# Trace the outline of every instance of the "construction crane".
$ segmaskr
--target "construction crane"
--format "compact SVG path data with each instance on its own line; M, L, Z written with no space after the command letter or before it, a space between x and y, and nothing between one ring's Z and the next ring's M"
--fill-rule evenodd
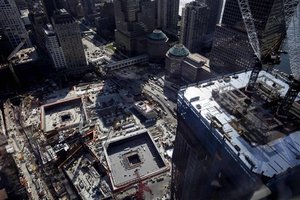
M136 193L135 196L137 200L143 200L145 199L144 192L144 191L149 192L152 196L153 194L153 193L151 189L144 183L143 183L138 170L135 170L135 174L137 178L138 182L138 188Z
M11 53L8 57L7 59L8 61L9 68L14 78L18 85L20 85L20 81L17 75L16 75L12 61L12 59L21 48L23 47L27 40L27 38L24 38L20 43Z
M258 77L259 73L262 69L262 64L265 58L263 57L262 56L261 51L260 44L257 31L255 26L254 19L252 15L250 6L248 0L238 0L238 3L244 23L250 44L254 52L255 56L254 60L256 60L251 73L250 77L249 82L246 89L249 92L253 92L255 89L255 84ZM288 27L291 21L291 19L300 0L283 0L284 10L284 15L286 26L287 27ZM283 40L280 40L279 43L283 43ZM279 45L281 44L276 44Z

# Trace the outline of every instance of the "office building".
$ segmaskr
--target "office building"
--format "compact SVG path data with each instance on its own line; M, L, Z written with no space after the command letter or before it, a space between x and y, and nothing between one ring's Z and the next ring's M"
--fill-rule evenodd
M6 67L7 59L7 58L12 50L10 46L9 40L8 39L4 33L3 33L1 29L0 30L0 47L1 45L0 52L0 69L4 68L5 65Z
M66 0L66 7L65 7L68 11L70 13L75 17L78 18L84 17L84 9L82 4L80 0Z
M289 88L288 84L284 82L277 76L261 70L257 82L257 92L250 95L244 92L248 82L251 71L229 75L190 85L179 90L177 109L178 124L172 162L172 199L207 199L237 200L242 199L292 199L299 194L300 162L299 158L300 126L299 120L300 106L299 94L290 110L285 113L285 117L277 116L276 111L278 106L277 102L285 99L284 95Z
M193 1L191 2L186 4L182 11L181 34L181 35L180 39L182 44L183 44L192 52L202 53L204 50L207 42L205 40L207 39L207 35L209 24L210 10L206 3L202 1Z
M151 33L155 29L156 25L156 2L152 0L137 1L133 0L115 0L114 3L114 8L116 27L115 36L115 40L118 48L128 55L132 56L146 52L146 45L147 35Z
M148 35L147 46L147 55L149 55L149 58L150 62L155 63L161 63L165 58L166 53L168 50L168 38L161 30L155 29L152 33Z
M46 13L48 20L51 23L52 22L51 19L55 11L55 10L60 9L62 9L64 6L61 0L42 0L42 5L43 3L44 10Z
M212 37L215 30L216 24L218 24L221 18L222 9L224 2L227 2L224 0L207 0L205 1L204 1L207 5L208 6L210 11L210 15L208 20L208 24L209 24L207 33ZM200 1L202 0L197 0Z
M96 0L83 0L81 1L84 11L85 18L88 18L89 16L94 14L96 10L95 1ZM103 2L103 4L108 3L113 3L111 2Z
M18 9L14 0L1 0L0 3L0 30L1 28L9 41L11 46L14 48L16 47L25 39L27 40L25 46L30 47L31 43L26 29L21 18L20 13Z
M97 29L97 33L103 37L109 40L114 39L114 32L116 27L115 24L114 6L113 2L106 2L98 5L96 11L97 15L94 15L94 22ZM89 21L93 21L91 19L91 17Z
M178 26L179 14L178 16L179 10L179 0L157 0L157 23L158 27L168 34L175 36L179 35L178 34Z
M52 25L48 24L47 25L44 29L45 46L50 57L56 70L58 70L63 69L67 67L66 61L64 55L64 53L53 28Z
M186 83L195 83L200 81L207 80L214 77L214 73L211 71L209 63L209 59L199 54L195 53L193 54L191 53L184 59L181 65L181 79Z
M31 11L31 20L34 32L35 38L35 43L38 47L38 48L43 50L44 51L45 51L45 47L44 32L43 27L44 29L45 24L47 24L47 16L45 12L40 8L42 7L37 7Z
M254 53L248 39L247 34L241 12L237 0L227 0L225 6L224 12L221 25L217 26L214 37L212 50L210 58L211 66L217 71L224 73L241 70L247 67L252 67L254 63L252 58ZM270 0L258 2L254 0L249 0L250 9L252 14L254 23L260 44L261 54L265 62L272 53L277 51L280 47L281 42L286 33L285 29L284 10L283 1L279 0Z
M67 70L70 72L80 72L86 70L87 66L83 45L82 43L80 30L79 25L69 13L65 9L60 9L54 14L53 18L53 22L54 30L57 36L58 40L63 52L65 58Z
M165 79L169 81L180 81L181 75L181 67L183 60L190 54L189 50L183 45L181 44L177 44L170 48L166 54L165 64L165 68L166 72Z

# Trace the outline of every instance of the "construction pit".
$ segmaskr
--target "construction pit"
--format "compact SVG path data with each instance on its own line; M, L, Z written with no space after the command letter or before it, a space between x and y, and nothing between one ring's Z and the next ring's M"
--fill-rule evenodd
M110 173L110 177L114 191L126 189L138 182L144 180L151 178L160 174L167 171L168 168L165 162L161 156L152 138L146 130L142 130L123 136L117 137L103 143L104 151L108 165Z
M87 116L83 105L81 97L73 97L75 98L66 99L57 102L44 105L41 108L41 128L44 132L46 135L56 131L67 129L78 126L79 124L84 122L86 120L86 116Z

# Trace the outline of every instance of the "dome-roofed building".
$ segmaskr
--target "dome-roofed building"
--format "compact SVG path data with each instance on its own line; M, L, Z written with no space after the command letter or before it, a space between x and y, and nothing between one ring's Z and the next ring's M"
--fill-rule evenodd
M166 54L165 66L166 70L166 79L170 80L174 79L178 79L179 80L181 76L181 64L184 59L190 54L189 50L183 45L181 44L177 44L170 48L169 50Z
M180 58L181 57L185 57L189 55L190 53L188 49L182 44L177 44L173 46L168 52L169 56L172 56Z
M148 35L147 50L148 56L149 54L150 62L156 63L159 63L163 61L165 57L165 55L168 49L168 38L161 30L155 29L152 33Z

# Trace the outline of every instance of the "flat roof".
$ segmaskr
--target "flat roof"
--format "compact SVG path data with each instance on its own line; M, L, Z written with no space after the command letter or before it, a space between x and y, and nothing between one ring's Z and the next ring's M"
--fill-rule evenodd
M211 80L205 82L191 85L180 90L179 95L179 99L183 100L190 106L192 110L199 118L217 139L221 141L225 137L225 148L240 161L244 163L252 172L269 177L283 173L289 169L300 165L300 131L299 127L293 130L292 128L286 133L280 135L273 138L268 142L264 144L253 144L243 136L237 127L241 124L234 126L233 122L239 122L239 119L232 112L228 112L229 108L220 103L223 100L228 102L237 100L226 96L230 92L235 93L240 99L246 99L247 97L243 91L247 85L250 77L251 71L225 77ZM274 92L276 90L282 99L289 88L288 84L268 72L261 71L258 78L258 83L262 83L264 87L269 88ZM253 120L251 126L263 126L267 117L262 116L262 121L254 121L259 117L253 115ZM222 100L216 100L213 94L215 90L222 95ZM280 126L280 119L274 119L274 115L269 118L274 121L275 126ZM210 125L216 120L219 125L219 129ZM264 98L263 90L260 90L260 96ZM285 123L283 129L289 129ZM300 100L299 94L295 101ZM251 101L255 99L252 94ZM272 128L270 127L259 127L262 128ZM257 102L251 103L255 105ZM236 107L240 106L236 103Z
M12 62L16 64L16 65L23 64L36 61L38 59L38 55L35 48L33 47L30 48L22 49L16 53L12 59Z
M139 101L137 102L133 105L137 106L135 107L139 109L139 111L146 113L152 112L153 110L153 109L149 104L149 102L143 101Z
M85 121L87 116L83 104L81 97L73 97L75 98L70 98L62 100L52 103L44 105L41 108L41 129L45 132L50 132L54 130L58 130L68 128L72 127L70 126L75 126L79 124L81 120L81 118L83 118L82 120Z
M111 172L111 178L113 185L114 189L124 188L128 186L137 182L138 178L136 172L138 171L139 175L141 179L145 179L159 174L167 170L166 165L157 148L153 140L147 131L148 130L142 130L123 136L114 138L108 141L108 144L104 144L104 146L108 145L105 149L105 153L109 168Z

